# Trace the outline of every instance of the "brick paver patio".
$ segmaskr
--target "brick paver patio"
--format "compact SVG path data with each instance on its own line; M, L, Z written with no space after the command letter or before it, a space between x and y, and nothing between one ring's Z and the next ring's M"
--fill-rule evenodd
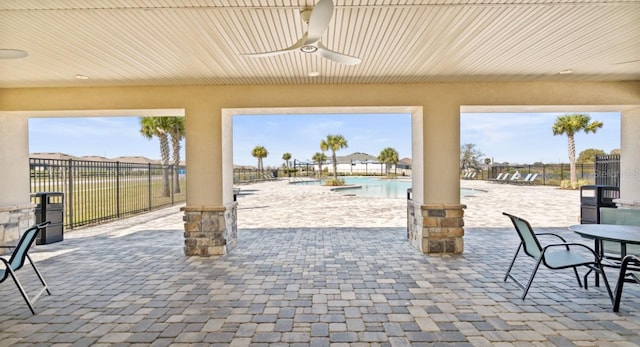
M168 346L492 346L496 345L585 346L640 346L640 287L631 285L627 288L620 313L613 313L605 288L579 289L570 270L553 272L541 269L525 302L519 299L520 289L511 282L503 283L504 272L517 245L515 232L510 228L467 228L464 254L459 256L424 256L407 244L405 227L283 228L241 229L239 233L239 245L228 255L215 258L184 257L181 214L173 208L134 218L69 233L64 242L39 246L33 251L54 295L42 297L36 305L37 314L32 316L10 280L0 284L0 346ZM522 257L515 274L526 276L531 263ZM34 284L36 279L26 267L19 272L25 283ZM552 228L572 240L586 243L563 228ZM614 271L610 271L611 282L615 281Z

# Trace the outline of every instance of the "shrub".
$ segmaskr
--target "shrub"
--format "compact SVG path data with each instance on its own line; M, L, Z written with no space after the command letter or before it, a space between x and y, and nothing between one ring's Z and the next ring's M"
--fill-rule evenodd
M581 186L589 184L587 183L589 182L585 179L580 179L576 182L572 184L569 180L562 180L560 183L560 188L562 189L566 189L575 190L580 189Z
M339 179L329 178L331 179L327 179L324 181L324 185L329 186L343 186L345 185L345 181L343 179Z

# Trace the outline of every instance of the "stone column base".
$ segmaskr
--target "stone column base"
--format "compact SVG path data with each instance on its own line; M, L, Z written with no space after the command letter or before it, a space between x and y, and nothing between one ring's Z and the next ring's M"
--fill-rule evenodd
M186 206L181 209L184 213L183 217L185 233L184 232L185 242L184 251L187 256L197 255L198 256L214 256L227 254L237 243L237 203L234 202L226 206Z
M30 203L25 205L0 207L0 245L8 245L15 244L20 234L31 226L35 224L35 205ZM7 249L0 248L0 254L3 254Z
M409 200L407 209L408 229L408 236L410 244L425 254L459 254L463 252L464 221L463 218L465 205L457 204L435 204L421 205Z

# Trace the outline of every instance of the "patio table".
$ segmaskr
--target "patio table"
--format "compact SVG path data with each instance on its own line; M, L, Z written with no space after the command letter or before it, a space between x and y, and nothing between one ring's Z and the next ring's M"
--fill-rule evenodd
M594 239L594 250L602 260L605 260L603 241L610 241L620 244L620 259L616 257L614 262L607 262L602 264L605 266L619 268L621 259L627 255L627 245L630 244L640 245L640 226L628 225L604 224L581 224L569 226L569 230L574 232L585 238ZM599 274L596 273L595 279L597 287L599 284ZM608 257L609 260L613 258Z

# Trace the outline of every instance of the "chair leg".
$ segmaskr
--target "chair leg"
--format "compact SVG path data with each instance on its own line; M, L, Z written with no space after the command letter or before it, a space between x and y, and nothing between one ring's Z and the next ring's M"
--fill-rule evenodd
M613 311L615 312L619 312L619 308L623 289L623 286L625 282L625 279L627 275L626 273L629 261L629 259L624 259L621 265L620 272L616 286L616 292L613 305Z
M27 258L29 261L33 269L37 275L48 295L51 295L51 293L42 275L37 268L32 260L28 254L26 254Z
M615 306L614 300L614 297L609 284L606 274L604 270L604 266L601 264L599 264L599 271L598 271L602 277L603 280L609 296L612 302Z
M8 271L19 290L23 298L27 304L32 314L36 314L33 306L28 296L26 291L21 284L16 275L14 271L9 267L8 266L7 271Z
M516 259L522 246L522 242L521 242L518 247L514 255L511 263L505 275L504 280L506 282L513 267Z
M524 300L529 290L534 278L541 263L543 259L541 255L540 257L536 263L536 264L531 275L527 284L526 287L525 287L521 298Z
M574 273L576 277L578 283L581 288L583 287L581 281L576 267L573 267ZM585 280L585 289L586 287L586 278Z

